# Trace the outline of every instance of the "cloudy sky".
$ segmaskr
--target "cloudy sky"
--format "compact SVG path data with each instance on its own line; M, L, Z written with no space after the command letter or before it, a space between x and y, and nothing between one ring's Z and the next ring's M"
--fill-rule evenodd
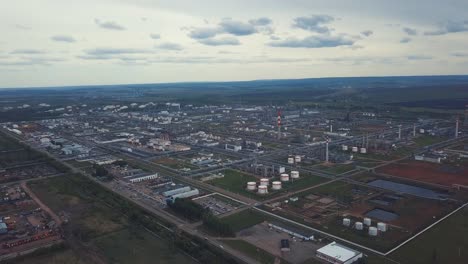
M376 76L399 75L468 74L468 1L464 0L360 0L186 0L39 0L1 0L0 19L0 87L17 87L196 81L216 81L347 76Z

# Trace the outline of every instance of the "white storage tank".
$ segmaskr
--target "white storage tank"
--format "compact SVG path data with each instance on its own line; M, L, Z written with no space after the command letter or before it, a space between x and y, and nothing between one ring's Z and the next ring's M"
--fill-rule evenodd
M294 179L298 179L299 177L299 171L291 171L291 178Z
M378 223L377 224L377 229L382 232L386 232L387 230L387 224L383 223L384 222L380 222Z
M360 153L362 154L366 154L367 153L367 149L365 148L360 148Z
M284 173L280 175L280 179L282 182L286 182L289 181L289 175L285 173Z
M368 234L371 236L377 236L378 232L378 231L376 227L371 227L373 226L369 227Z
M295 157L295 162L297 163L301 162L301 156L297 155Z
M282 183L279 181L273 181L272 184L272 189L275 190L280 190L282 187Z
M248 182L247 185L247 190L248 190L252 191L256 189L256 182Z
M352 152L356 152L357 154L358 150L358 147L352 147Z
M268 187L263 185L259 185L261 186L258 186L258 194L267 194L268 192Z
M343 218L343 225L346 226L350 226L351 224L351 220L348 218Z
M371 226L372 221L371 220L370 218L364 218L363 221L366 226Z
M265 178L261 178L263 179L260 179L260 186L268 186L269 184L269 179Z
M342 145L342 150L344 151L348 151L348 146L346 145Z
M288 157L288 164L294 164L294 158L292 157Z
M419 133L424 134L425 132L425 130L423 129L419 129Z
M356 222L355 225L355 229L358 230L363 230L363 223L361 222Z

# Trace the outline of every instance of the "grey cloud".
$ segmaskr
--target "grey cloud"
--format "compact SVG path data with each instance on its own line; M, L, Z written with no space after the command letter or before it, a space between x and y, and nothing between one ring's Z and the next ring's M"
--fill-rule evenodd
M156 46L156 47L160 49L173 50L182 50L183 48L182 46L176 43L168 42L164 42L166 43L162 43Z
M350 46L354 44L354 40L351 40L343 36L320 35L318 36L310 36L302 39L294 38L289 38L285 40L281 41L276 41L267 44L273 47L279 47L302 48L322 48L329 47L346 46Z
M280 40L280 37L272 35L270 37L271 40Z
M44 57L40 57L34 56L36 57L23 57L17 58L20 60L14 60L0 61L0 66L32 66L37 65L48 66L56 62L61 62L66 61L66 60L62 58Z
M468 52L455 52L450 54L453 56L456 57L468 57Z
M253 19L249 20L249 23L255 26L264 26L269 25L273 22L272 21L271 19L266 17L261 17L263 18Z
M371 30L364 30L366 31L362 31L361 34L367 37L371 36L372 34L373 36L373 31Z
M240 21L236 21L231 19L225 19L219 23L220 27L222 28L222 32L238 36L250 35L256 33L257 31L255 27L251 24L249 23L245 23Z
M206 27L202 28L196 28L192 29L189 33L189 37L195 39L201 39L210 38L216 36L219 32L220 34L220 29L218 28L211 28Z
M161 38L160 34L150 34L150 38L155 39L156 40Z
M424 32L424 35L432 36L437 35L443 35L451 33L465 32L468 31L468 20L460 21L452 21L450 20L439 24L439 29L431 31L428 31Z
M403 31L407 34L411 36L414 36L418 34L418 33L416 29L408 28L410 27L406 27L402 29L404 30Z
M407 56L407 59L410 60L430 60L434 57L431 56L423 55L411 55Z
M326 33L330 32L330 28L324 25L334 21L334 18L328 15L310 15L312 16L302 17L298 17L294 19L293 27L299 28L313 32L322 33Z
M105 29L114 30L125 30L125 27L122 26L113 21L100 21L99 19L95 19L94 22L100 27Z
M107 55L128 54L140 54L151 53L151 51L150 50L142 49L122 48L97 48L93 49L85 50L86 55L98 56Z
M51 37L51 40L59 42L63 42L72 43L77 41L71 36L65 35L56 35Z
M42 50L34 49L16 49L9 53L12 54L45 54L46 52Z
M215 39L217 38L211 38L203 39L199 40L199 43L206 45L213 46L232 45L240 45L240 43L238 39L231 37L223 37L225 38L221 38Z
M408 43L412 41L412 39L408 37L405 37L401 39L400 42L401 43Z

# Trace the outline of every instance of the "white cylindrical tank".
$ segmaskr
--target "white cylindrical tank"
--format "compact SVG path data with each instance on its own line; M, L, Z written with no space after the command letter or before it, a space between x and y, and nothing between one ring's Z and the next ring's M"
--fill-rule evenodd
M370 218L364 218L363 221L366 226L371 226L372 221L371 220Z
M259 186L258 187L258 194L267 194L268 192L268 187L266 186L261 185Z
M387 230L387 224L383 223L384 222L380 222L378 223L377 224L377 229L382 232L386 232Z
M268 186L269 184L269 179L265 178L261 178L263 179L260 179L260 186Z
M301 156L297 155L295 157L295 162L297 163L301 162Z
M425 132L425 130L423 129L419 129L419 133L424 134Z
M360 148L360 153L362 154L366 154L367 153L367 149L365 148Z
M291 178L296 179L300 178L299 177L299 171L291 171Z
M256 189L256 182L248 182L247 185L247 190L248 190L252 191Z
M272 189L275 190L280 190L282 187L282 183L279 181L273 181L272 184Z
M284 182L290 181L289 180L289 175L285 173L284 173L280 175L280 180Z
M343 225L346 226L350 226L351 222L352 221L348 218L343 218Z
M369 227L368 234L371 236L377 236L378 232L378 231L376 227L371 227L373 226Z
M343 151L347 151L348 150L348 146L346 145L342 145L342 149Z
M293 157L289 157L288 160L288 164L294 164L294 158Z
M352 147L352 152L356 152L357 154L358 150L358 147Z
M355 225L355 229L358 230L363 230L363 223L361 222L356 222Z

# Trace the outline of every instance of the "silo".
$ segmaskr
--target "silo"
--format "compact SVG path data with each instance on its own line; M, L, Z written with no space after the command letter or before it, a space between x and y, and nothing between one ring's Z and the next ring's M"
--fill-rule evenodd
M280 179L282 182L286 182L289 181L289 175L285 173L284 173L280 175Z
M371 236L377 236L378 232L378 231L376 227L371 227L373 226L369 227L368 234Z
M367 149L365 148L360 148L360 153L362 154L366 154L367 153Z
M348 151L348 146L346 145L342 145L342 150L344 151Z
M296 155L294 159L296 163L297 163L301 162L301 156L297 155Z
M269 179L265 178L261 178L263 179L260 179L260 186L268 186L269 184Z
M346 226L350 226L351 222L352 221L348 218L343 218L343 225Z
M291 171L291 178L294 179L298 179L299 177L299 171Z
M364 218L364 220L363 221L366 226L371 226L372 221L371 220L370 218Z
M383 223L384 222L380 222L378 223L377 224L377 229L382 232L386 232L387 230L387 224Z
M267 194L268 192L268 187L266 186L261 185L259 186L258 187L258 194Z
M357 153L358 151L358 147L352 147L352 152L353 152Z
M363 230L363 223L361 222L356 222L355 225L355 229L358 230Z
M288 163L289 164L294 164L294 158L292 157L288 157L288 161L287 159Z
M248 182L247 185L247 190L252 191L256 189L256 182Z
M282 187L282 183L279 181L273 181L272 184L272 189L275 190L280 190Z

